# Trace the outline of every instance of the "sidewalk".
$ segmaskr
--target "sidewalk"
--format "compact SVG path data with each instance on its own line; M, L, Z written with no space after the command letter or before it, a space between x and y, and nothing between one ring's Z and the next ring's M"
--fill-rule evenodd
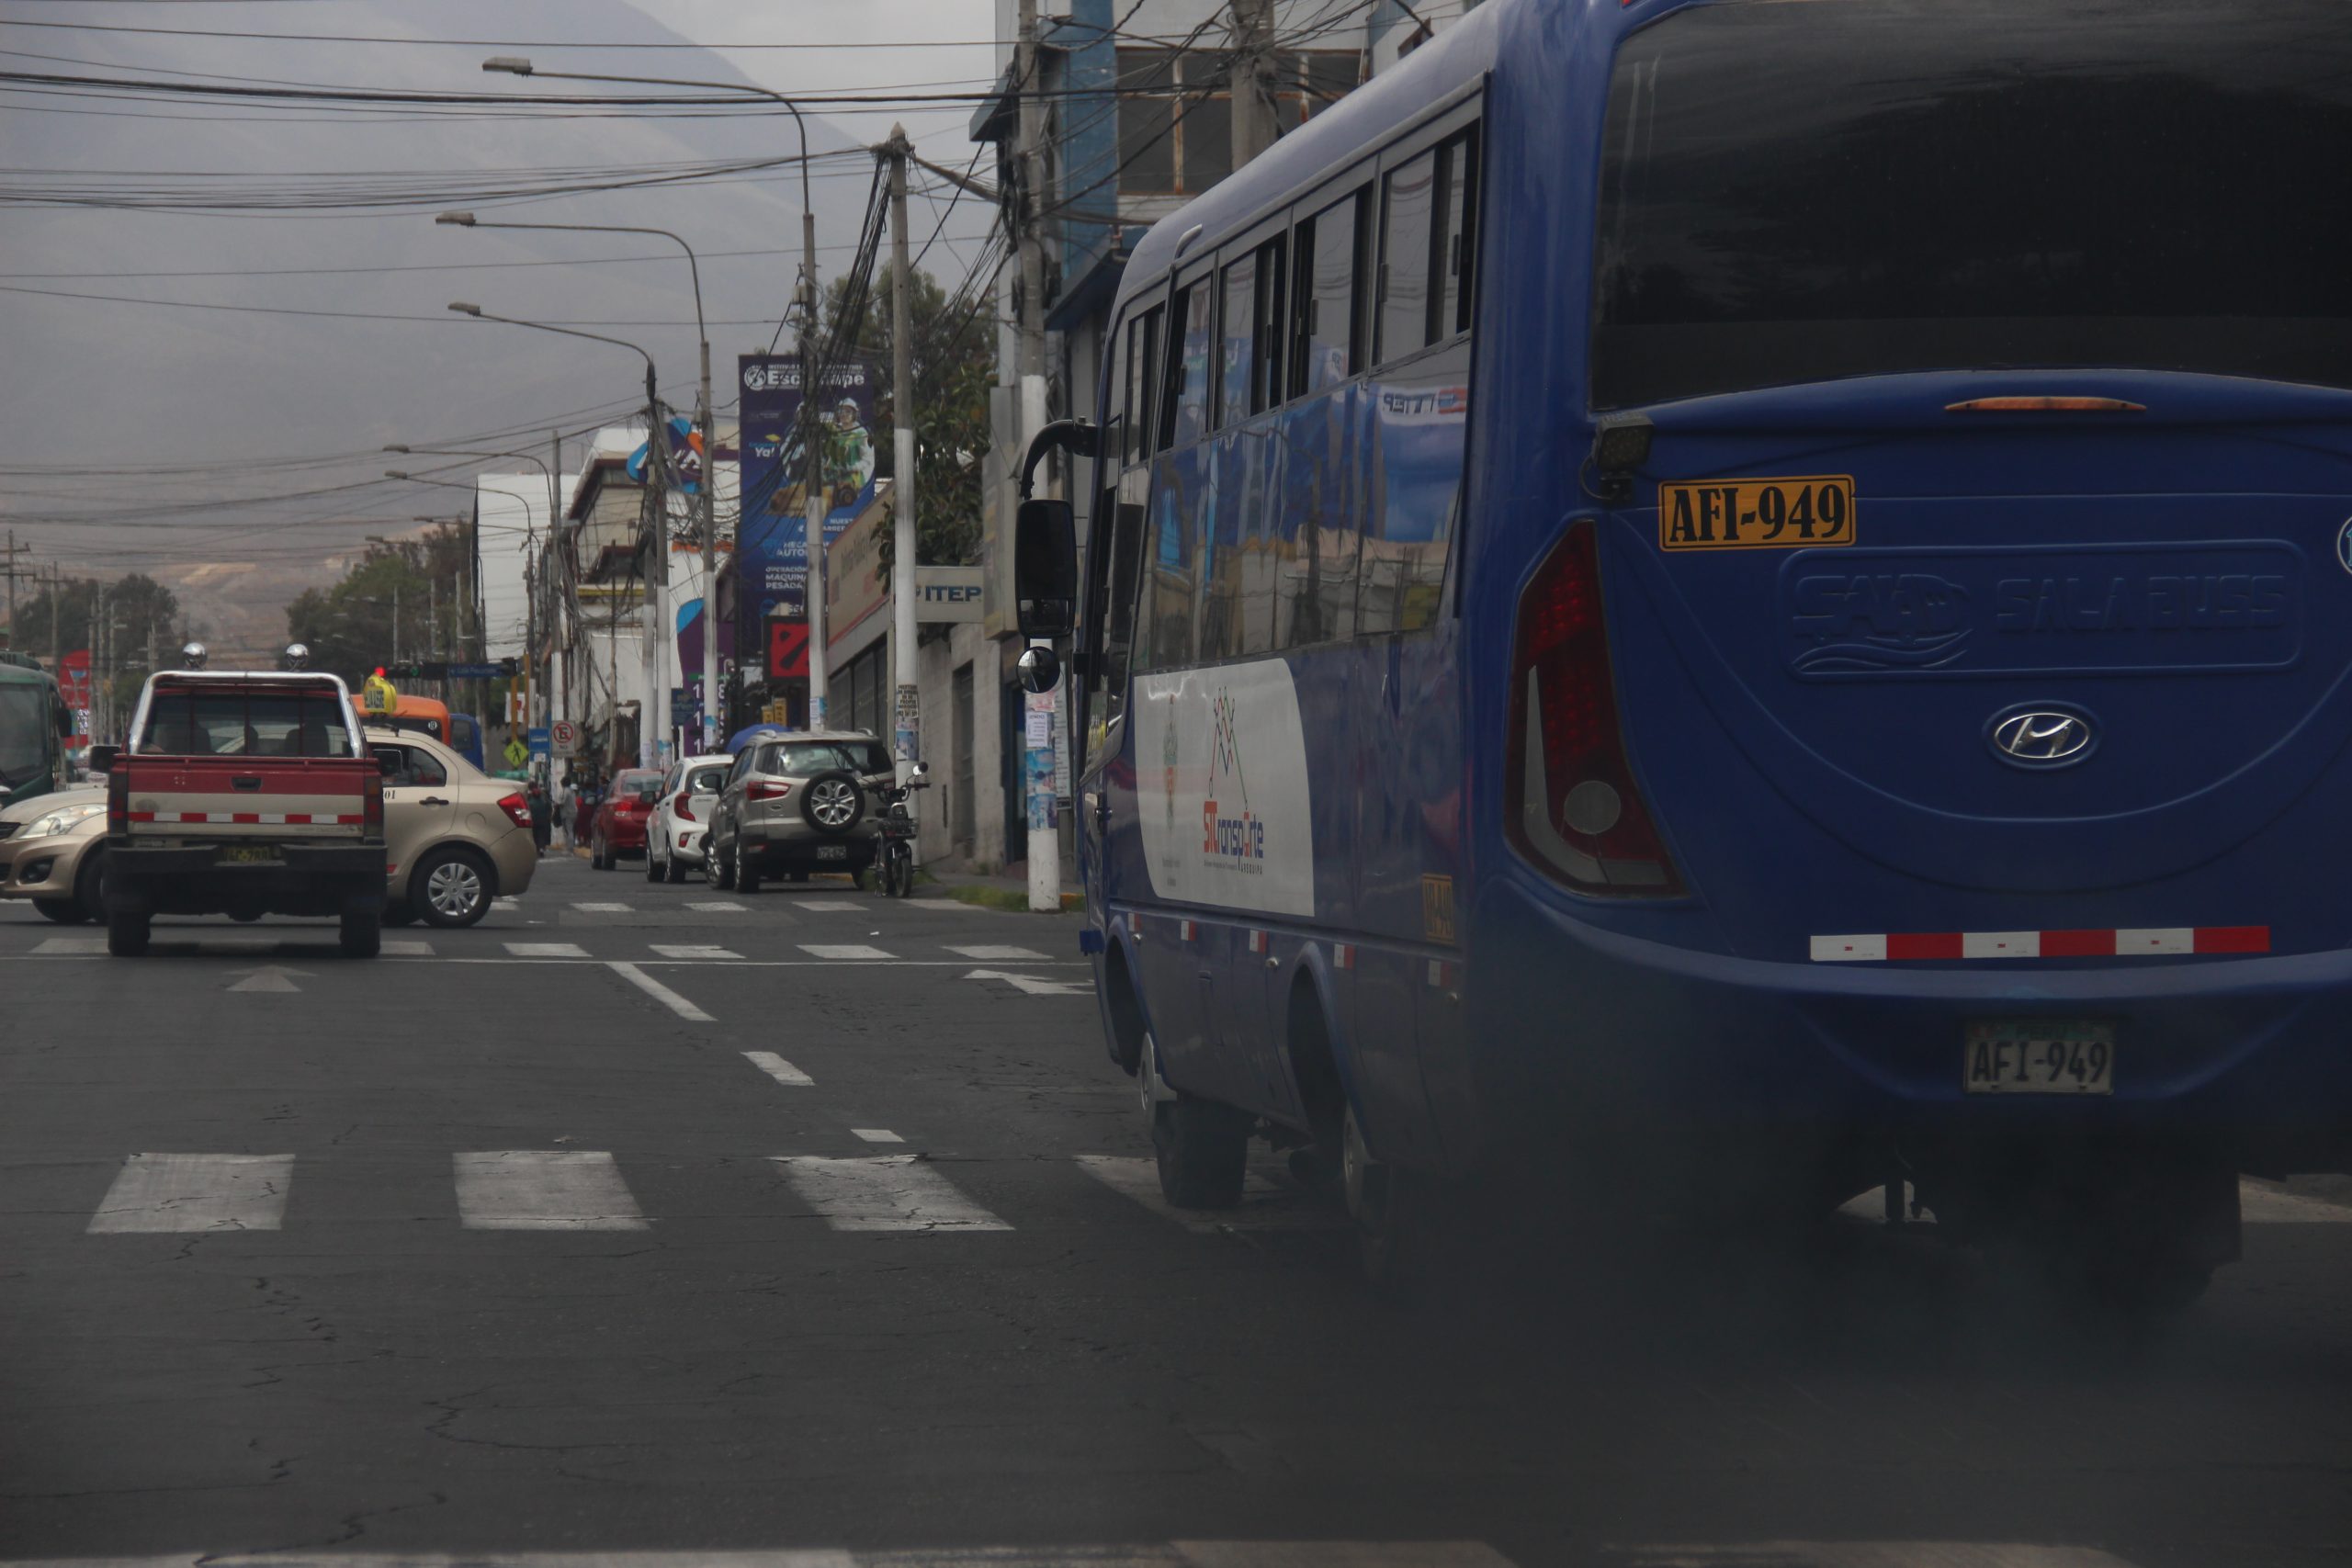
M921 874L927 883L947 897L985 907L1026 911L1029 887L1026 862L1015 862L997 873L987 874L941 871L925 866ZM1072 868L1065 862L1060 900L1065 913L1082 908L1082 896Z

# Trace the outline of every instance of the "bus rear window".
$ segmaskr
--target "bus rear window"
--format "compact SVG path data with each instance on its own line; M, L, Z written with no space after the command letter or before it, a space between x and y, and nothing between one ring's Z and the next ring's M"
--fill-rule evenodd
M1673 13L1625 40L1611 73L1596 236L1591 402L1601 409L1849 376L1943 368L2132 367L2352 387L2352 208L2340 188L2352 161L2352 30L2340 0L2162 0L2120 6L2111 0L1734 0Z

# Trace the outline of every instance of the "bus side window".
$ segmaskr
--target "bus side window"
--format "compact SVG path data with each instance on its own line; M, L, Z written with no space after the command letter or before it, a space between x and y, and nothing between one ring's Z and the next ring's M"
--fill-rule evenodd
M1262 412L1280 404L1287 393L1283 374L1287 330L1283 309L1286 247L1285 238L1278 236L1258 248L1255 299L1251 302L1254 372L1251 378L1250 412Z
M1439 280L1434 336L1440 338L1469 330L1475 303L1474 286L1476 254L1478 141L1476 126L1442 145L1442 221L1436 236L1435 259Z
M1125 424L1123 439L1125 463L1134 464L1148 460L1154 454L1157 425L1154 403L1159 361L1159 334L1162 328L1164 307L1157 307L1130 321L1127 328Z
M1168 372L1162 386L1169 403L1162 420L1162 447L1180 447L1197 442L1207 431L1212 366L1215 355L1212 277L1206 273L1176 293Z
M1224 429L1252 413L1251 390L1255 376L1254 354L1256 344L1254 310L1261 292L1258 281L1261 254L1253 251L1224 267L1221 275L1219 311L1220 351L1216 384L1216 428Z
M1387 174L1384 181L1374 361L1382 365L1419 351L1437 336L1432 320L1437 300L1431 286L1432 218L1438 178L1435 150L1419 154Z
M1326 208L1299 226L1295 295L1296 300L1291 385L1294 395L1306 395L1346 380L1360 367L1360 329L1357 288L1361 191Z

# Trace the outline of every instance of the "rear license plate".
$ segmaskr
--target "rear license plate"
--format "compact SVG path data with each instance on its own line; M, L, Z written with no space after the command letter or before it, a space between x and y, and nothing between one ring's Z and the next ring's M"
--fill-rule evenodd
M281 856L277 847L262 845L243 846L222 846L220 852L221 863L246 864L281 864Z
M1962 1077L1965 1091L1974 1094L2111 1095L2115 1051L2113 1025L2079 1020L2005 1019L1975 1021L1967 1024Z
M848 846L840 844L819 845L815 852L817 860L845 860L848 855Z

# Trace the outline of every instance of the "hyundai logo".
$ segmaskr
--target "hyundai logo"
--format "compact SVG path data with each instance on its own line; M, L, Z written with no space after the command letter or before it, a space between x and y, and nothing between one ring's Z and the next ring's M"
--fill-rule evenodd
M1990 731L1991 744L2004 761L2028 767L2052 767L2081 761L2092 748L2095 737L2089 720L2077 714L2056 710L2026 710L1997 717Z

